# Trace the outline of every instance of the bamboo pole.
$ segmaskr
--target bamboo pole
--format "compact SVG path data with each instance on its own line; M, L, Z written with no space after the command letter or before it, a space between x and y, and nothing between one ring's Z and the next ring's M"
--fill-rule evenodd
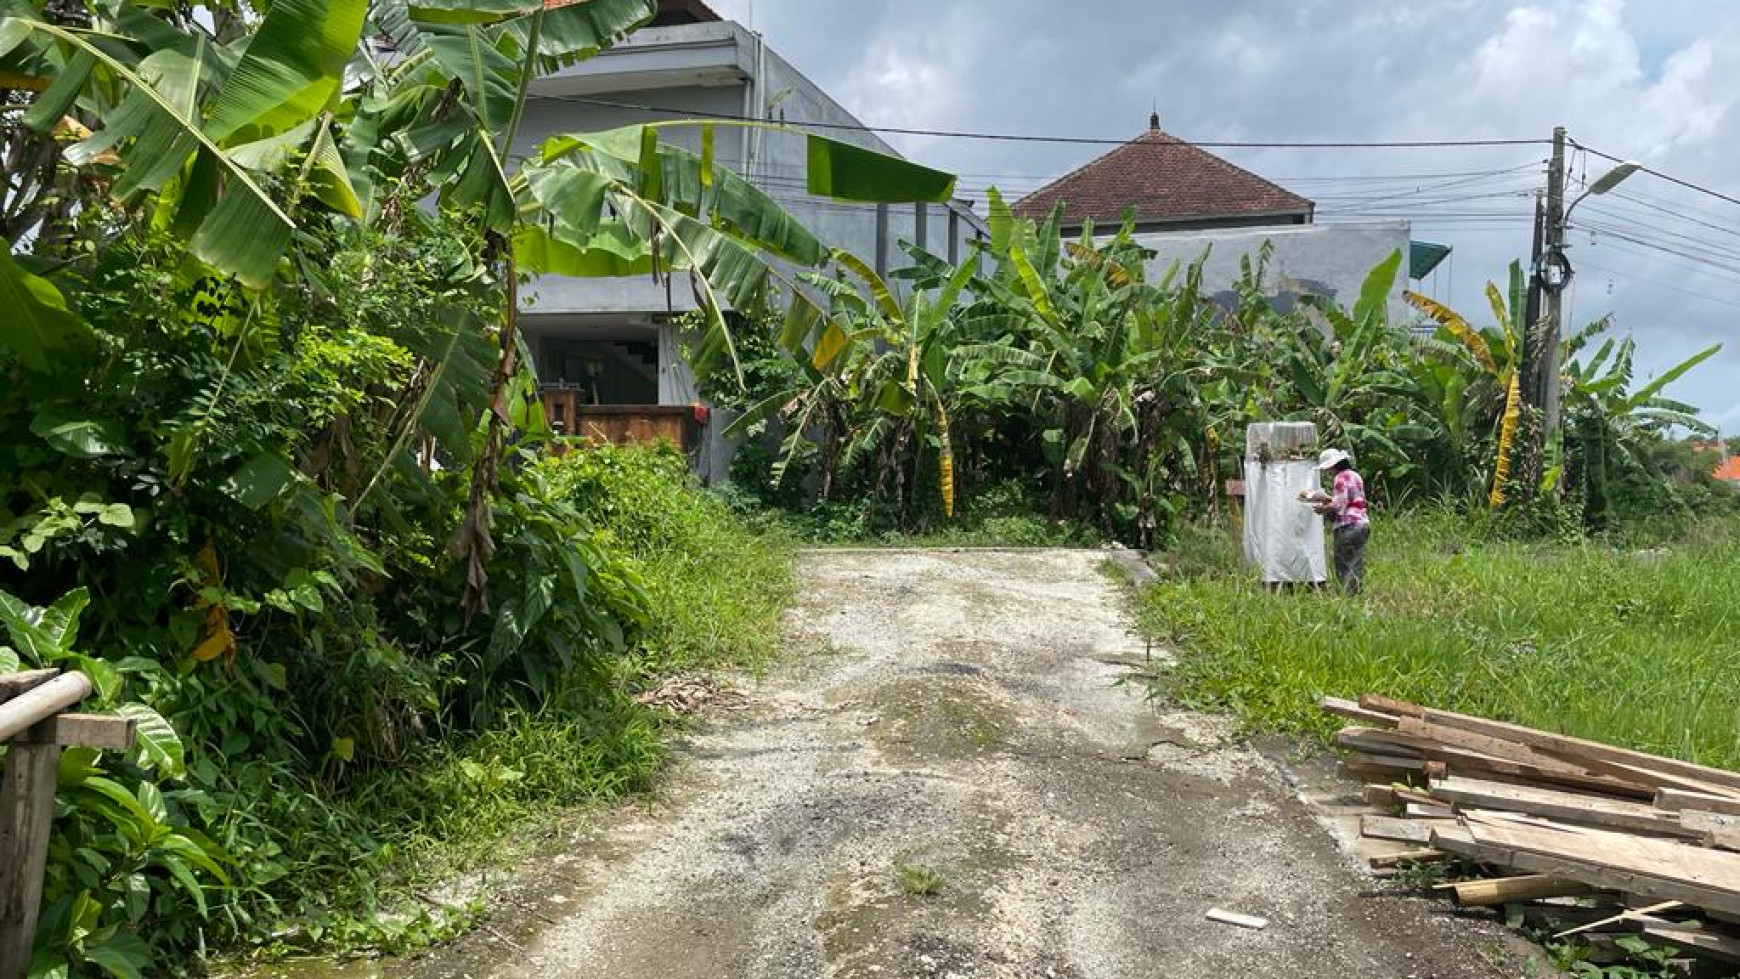
M7 741L37 723L79 702L92 692L91 680L81 672L73 671L63 674L9 700L0 704L0 742Z

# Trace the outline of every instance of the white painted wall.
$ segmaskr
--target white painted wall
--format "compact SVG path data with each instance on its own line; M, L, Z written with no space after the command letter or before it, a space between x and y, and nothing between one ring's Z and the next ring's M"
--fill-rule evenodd
M1392 322L1405 323L1412 317L1400 294L1405 286L1410 230L1408 222L1395 221L1137 234L1136 240L1159 254L1148 266L1150 281L1156 281L1176 262L1182 268L1208 252L1203 271L1204 292L1230 295L1241 274L1241 262L1248 257L1254 263L1264 241L1273 245L1264 287L1282 309L1290 308L1292 299L1304 294L1323 295L1351 308L1369 271L1399 249L1404 261L1391 292L1389 307Z

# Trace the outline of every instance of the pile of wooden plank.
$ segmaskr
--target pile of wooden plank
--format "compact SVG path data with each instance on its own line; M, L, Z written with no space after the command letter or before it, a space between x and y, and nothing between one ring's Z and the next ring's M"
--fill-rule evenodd
M1326 697L1324 711L1357 722L1337 734L1342 774L1366 782L1365 800L1394 815L1368 814L1361 825L1365 837L1406 842L1414 848L1375 862L1387 866L1457 860L1473 877L1440 886L1464 905L1507 906L1511 916L1555 928L1560 936L1581 935L1585 941L1635 947L1639 941L1714 962L1740 965L1740 773L1368 694L1356 702Z

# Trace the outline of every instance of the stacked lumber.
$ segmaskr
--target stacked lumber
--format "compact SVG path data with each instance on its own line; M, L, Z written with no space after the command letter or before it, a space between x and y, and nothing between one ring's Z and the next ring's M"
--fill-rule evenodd
M1469 878L1440 886L1462 906L1507 907L1507 918L1552 926L1558 936L1577 935L1594 946L1643 942L1699 959L1740 965L1740 773L1368 694L1357 702L1325 697L1323 710L1355 722L1337 733L1342 775L1365 782L1364 799L1392 814L1365 815L1361 829L1364 836L1407 844L1407 851L1372 860L1385 869L1437 860L1474 868Z

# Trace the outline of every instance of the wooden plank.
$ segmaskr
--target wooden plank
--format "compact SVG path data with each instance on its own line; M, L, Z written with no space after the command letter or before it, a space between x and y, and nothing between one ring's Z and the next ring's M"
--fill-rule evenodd
M1727 894L1680 881L1659 879L1648 876L1618 872L1599 864L1522 850L1477 840L1464 828L1445 827L1434 832L1433 846L1487 865L1543 874L1580 881L1600 890L1620 890L1647 898L1662 900L1678 895L1691 904L1711 912L1735 913L1732 909L1740 905Z
M1342 760L1349 766L1361 768L1380 768L1411 772L1424 772L1426 765L1426 760L1416 757L1407 757L1398 755L1375 754L1364 752L1351 752Z
M1424 804L1416 802L1408 802L1404 809L1404 815L1408 818L1414 820L1449 820L1454 818L1454 812L1450 806L1442 804Z
M1320 708L1328 713L1348 718L1379 727L1394 727L1397 719L1381 712L1364 709L1356 702L1342 698L1324 697L1320 700Z
M18 738L16 742L55 744L64 747L79 746L110 750L127 750L135 743L137 720L130 718L108 715L61 713L38 723Z
M1362 787L1361 794L1362 801L1369 805L1381 808L1393 808L1399 805L1393 786L1381 784L1368 784Z
M1650 775L1677 783L1670 786L1658 785L1700 791L1698 784L1718 788L1717 795L1740 795L1740 773L1631 750L1599 742L1484 718L1377 698L1371 703L1383 703L1385 712L1416 716L1425 721L1527 746L1551 757L1628 780L1636 776ZM1376 709L1362 696L1361 707Z
M1673 811L1688 810L1696 810L1708 812L1740 815L1740 800L1725 796L1707 794L1668 788L1663 788L1656 793L1654 803L1657 808Z
M1409 819L1369 814L1361 815L1361 835L1368 838L1429 845L1434 822L1439 820L1425 819Z
M1455 901L1459 906L1470 907L1496 906L1516 902L1532 901L1555 897L1577 897L1593 893L1593 889L1583 883L1542 874L1533 874L1509 877L1460 882L1450 885Z
M42 669L0 675L0 704L22 693L48 682L61 672L57 669Z
M89 678L76 670L55 677L0 704L0 741L6 741L24 730L83 699L90 694L92 687Z
M1358 697L1358 706L1366 710L1399 717L1421 717L1423 708L1414 704L1376 694L1368 693Z
M1723 849L1740 851L1740 816L1728 814L1689 810L1679 814L1680 824L1690 835L1694 835L1703 845L1718 847Z
M1476 842L1516 853L1527 853L1596 868L1602 879L1563 874L1587 883L1659 900L1675 900L1730 912L1740 912L1740 854L1707 849L1674 840L1655 839L1598 829L1551 824L1535 825L1495 818L1476 812L1463 813L1463 827ZM1434 833L1434 847L1446 850Z
M1544 781L1582 789L1594 790L1643 799L1651 799L1656 786L1591 773L1581 767L1544 755L1530 747L1501 739L1438 725L1416 718L1401 718L1395 734L1418 743L1442 745L1441 753L1431 755L1451 762L1454 767L1485 770L1526 779L1532 782Z
M0 868L4 868L0 875L0 977L25 977L31 963L54 807L58 763L61 749L56 745L12 744L0 780Z
M1584 795L1556 790L1457 777L1433 781L1430 787L1433 795L1456 803L1485 809L1524 813L1577 823L1672 835L1697 835L1686 830L1675 815L1642 803Z
M1421 863L1439 862L1449 857L1445 852L1429 848L1418 848L1396 853L1373 856L1368 861L1370 866L1375 869L1381 869Z
M1355 751L1411 757L1424 757L1426 753L1409 738L1394 731L1355 726L1341 729L1333 738L1333 743L1339 747Z

